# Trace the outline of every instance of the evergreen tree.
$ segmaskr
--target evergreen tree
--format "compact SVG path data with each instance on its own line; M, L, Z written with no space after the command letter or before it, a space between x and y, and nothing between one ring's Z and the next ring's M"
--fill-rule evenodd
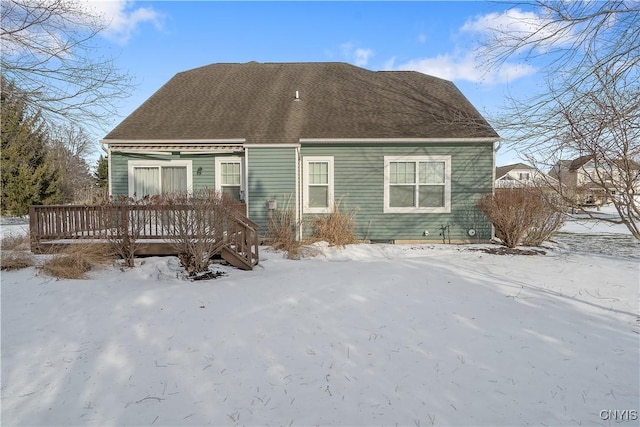
M52 204L60 202L60 193L57 183L57 174L49 158L46 144L47 136L45 126L39 114L31 114L27 112L25 98L17 88L11 83L2 78L1 83L1 115L0 144L1 162L0 166L1 186L0 209L1 213L21 216L27 214L30 205Z
M108 188L108 159L101 155L97 162L96 169L94 175L97 185L101 188Z

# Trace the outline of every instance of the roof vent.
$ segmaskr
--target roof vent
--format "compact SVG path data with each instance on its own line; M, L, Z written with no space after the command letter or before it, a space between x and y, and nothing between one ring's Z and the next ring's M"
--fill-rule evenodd
M297 89L295 92L295 96L294 100L297 101L301 100L300 99L299 92Z

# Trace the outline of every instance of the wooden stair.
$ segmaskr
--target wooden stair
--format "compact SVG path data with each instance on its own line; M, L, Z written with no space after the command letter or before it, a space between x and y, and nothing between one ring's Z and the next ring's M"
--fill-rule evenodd
M252 270L254 266L259 263L259 255L258 250L259 244L257 228L258 230L258 225L240 212L233 211L228 217L226 231L223 244L220 251L222 258L234 267L245 270Z
M245 270L252 270L254 265L250 264L245 258L245 257L239 254L230 247L228 246L223 246L220 253L223 259L233 266L240 269Z

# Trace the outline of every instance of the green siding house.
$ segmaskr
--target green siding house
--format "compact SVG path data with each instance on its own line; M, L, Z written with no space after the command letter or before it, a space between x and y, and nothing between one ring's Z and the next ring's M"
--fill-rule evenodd
M248 217L260 225L262 234L266 233L268 218L274 208L292 210L300 226L299 237L308 235L312 218L341 208L355 214L358 238L374 241L442 241L445 236L453 241L478 241L492 238L492 225L474 208L478 198L494 190L494 144L500 137L452 82L415 72L401 71L371 71L343 63L249 63L241 64L216 64L178 73L103 139L109 155L110 194L137 197L165 192L188 191L210 188L246 202Z

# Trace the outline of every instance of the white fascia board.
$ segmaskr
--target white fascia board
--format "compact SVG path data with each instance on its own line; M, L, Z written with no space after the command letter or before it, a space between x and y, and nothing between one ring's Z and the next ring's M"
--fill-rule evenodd
M503 138L490 138L484 137L482 138L300 138L300 143L326 143L330 144L341 143L359 143L368 144L375 143L382 144L394 142L407 143L439 143L464 142L495 143Z
M245 148L299 148L301 144L297 143L281 143L283 144L275 143L252 143L246 144L246 143L242 145Z
M182 154L190 154L194 155L201 154L228 154L237 153L240 151L238 150L224 149L222 150L180 150L181 155Z

